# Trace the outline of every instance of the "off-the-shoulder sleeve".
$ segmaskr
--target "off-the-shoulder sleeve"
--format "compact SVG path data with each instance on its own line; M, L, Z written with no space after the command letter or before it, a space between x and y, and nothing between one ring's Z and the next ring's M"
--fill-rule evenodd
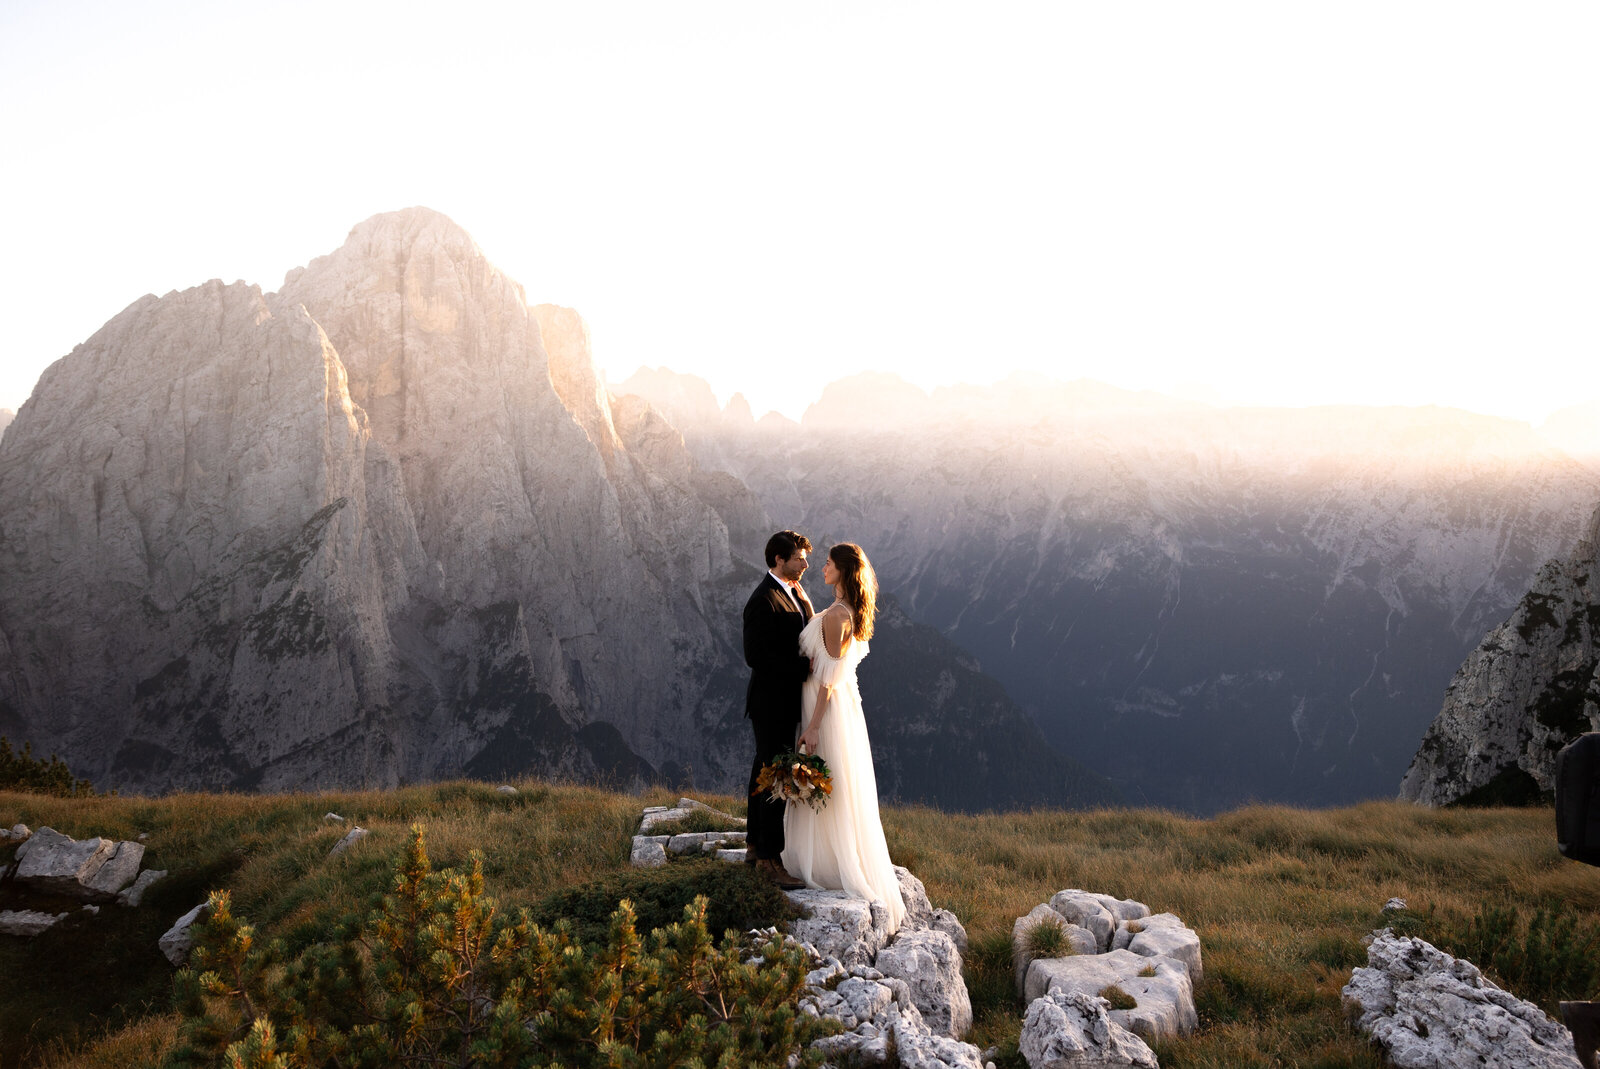
M825 648L821 648L813 659L813 667L812 680L825 687L835 687L847 679L854 666L854 659L851 655L852 651L847 648L839 658L834 658L827 653Z

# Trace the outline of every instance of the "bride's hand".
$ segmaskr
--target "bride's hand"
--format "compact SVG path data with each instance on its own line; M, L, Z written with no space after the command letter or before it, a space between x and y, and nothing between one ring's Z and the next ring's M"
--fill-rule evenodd
M819 733L815 727L810 727L801 734L798 745L807 753L815 754L817 746Z

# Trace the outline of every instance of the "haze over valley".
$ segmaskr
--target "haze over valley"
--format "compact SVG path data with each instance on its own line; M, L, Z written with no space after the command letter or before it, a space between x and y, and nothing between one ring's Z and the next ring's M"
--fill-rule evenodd
M716 400L705 381L662 368L607 384L576 310L531 303L454 222L424 208L366 220L339 249L290 272L277 293L219 282L137 301L46 372L0 442L0 733L63 754L80 774L123 790L308 788L531 773L631 784L659 781L733 791L748 762L737 617L770 530L795 526L819 543L858 540L875 559L886 596L884 627L862 672L884 795L964 809L1133 802L1208 812L1253 800L1322 805L1392 795L1457 665L1514 608L1544 561L1568 553L1600 495L1600 474L1518 422L1441 408L1232 408L1033 374L927 392L888 374L859 374L830 383L799 423Z

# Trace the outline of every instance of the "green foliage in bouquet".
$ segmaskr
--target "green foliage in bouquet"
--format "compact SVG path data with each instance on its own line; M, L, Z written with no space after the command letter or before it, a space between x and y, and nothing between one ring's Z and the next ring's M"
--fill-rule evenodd
M706 927L706 899L698 898L683 910L682 921L640 937L632 904L624 900L612 913L607 941L593 950L576 941L566 921L544 929L524 910L507 919L483 893L482 856L473 855L470 872L431 871L420 828L413 827L413 841L398 865L392 890L367 918L343 925L332 938L290 958L281 942L258 948L251 928L232 915L227 892L212 894L210 915L198 931L193 963L175 981L184 1034L169 1066L227 1065L238 1069L375 1068L380 1066L537 1067L783 1066L798 1053L800 1066L816 1067L823 1059L808 1044L837 1027L796 1012L809 963L804 952L777 939L751 948L731 935L715 946Z
M32 756L31 743L24 743L21 754L14 752L8 738L0 737L0 790L11 790L62 797L91 797L97 795L90 781L76 778L65 763L54 754L47 760Z

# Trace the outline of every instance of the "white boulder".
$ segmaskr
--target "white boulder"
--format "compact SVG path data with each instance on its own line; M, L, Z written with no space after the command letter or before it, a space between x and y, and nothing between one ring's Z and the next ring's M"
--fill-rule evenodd
M1110 1010L1111 1019L1150 1042L1174 1038L1194 1031L1198 1023L1191 982L1186 965L1173 959L1143 957L1125 949L1100 954L1036 960L1029 965L1025 980L1024 997L1028 1004L1052 991L1077 992L1096 998L1105 988L1115 986L1137 1002L1134 1008Z
M790 922L789 931L799 941L811 944L821 955L835 957L847 967L871 964L888 939L886 927L887 913L881 903L871 903L842 890L801 889L787 892L789 898L809 910L811 916Z
M1368 948L1368 966L1355 969L1342 993L1347 1014L1384 1049L1389 1062L1401 1069L1581 1069L1570 1033L1532 1004L1519 999L1486 980L1472 963L1456 959L1416 937L1402 937L1387 928L1375 934Z
M658 836L636 835L632 840L630 863L635 867L653 868L667 864L666 844L670 841L670 836Z
M338 855L369 835L368 829L357 826L350 829L334 846L329 853L330 858Z
M925 1023L932 1032L959 1040L971 1028L973 1017L969 996L962 975L962 960L953 939L944 932L933 929L902 931L890 944L879 951L873 965L886 976L904 980Z
M1157 1058L1144 1041L1112 1019L1106 1000L1076 991L1053 991L1031 1002L1024 1019L1019 1045L1020 1051L1031 1069L1112 1069L1116 1067L1136 1067L1140 1069L1158 1069Z
M1094 934L1099 952L1110 949L1112 936L1119 923L1118 917L1105 903L1117 900L1076 889L1058 891L1050 900L1049 905L1070 923L1086 929Z

